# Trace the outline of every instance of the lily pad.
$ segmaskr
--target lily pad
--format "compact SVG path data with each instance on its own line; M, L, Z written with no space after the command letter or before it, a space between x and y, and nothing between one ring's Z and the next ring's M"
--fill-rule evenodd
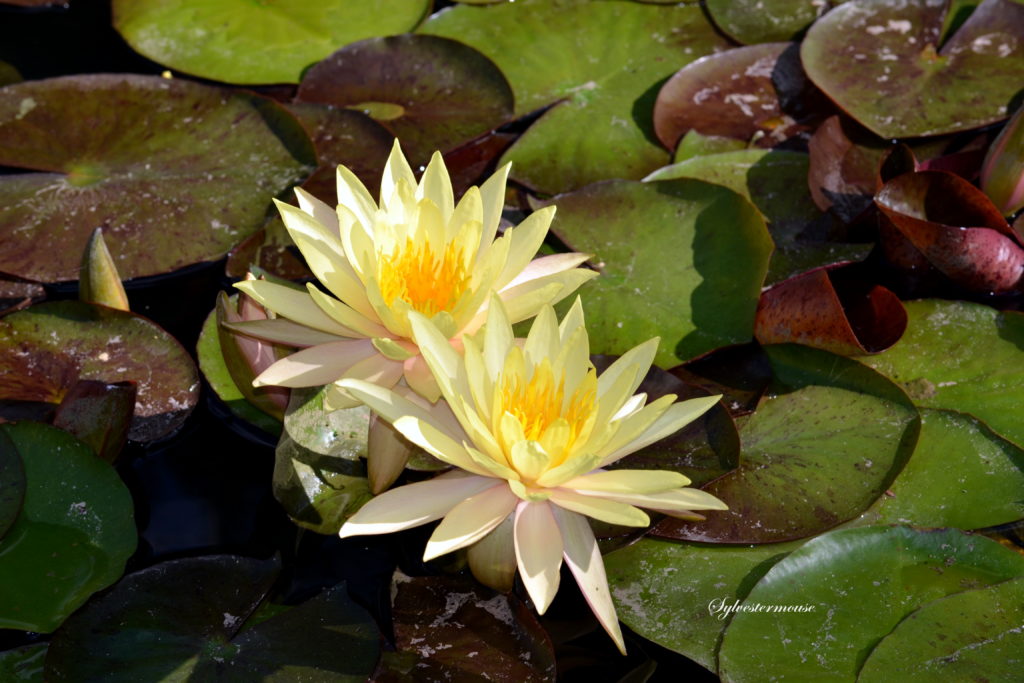
M978 419L961 413L922 409L922 430L913 455L887 491L855 524L911 524L924 527L955 527L963 529L976 529L1014 522L1024 518L1024 450L995 434Z
M940 43L948 3L936 0L908 3L901 0L853 0L836 7L812 25L802 44L801 57L809 78L852 117L883 138L919 137L972 129L1004 119L1009 115L1008 107L1024 80L1024 6L1012 0L984 0L949 38Z
M114 583L123 573L126 562L135 550L137 540L131 495L111 466L95 456L89 448L62 430L38 423L21 422L0 426L0 431L16 450L24 466L26 486L23 504L17 520L0 542L0 627L50 633L94 593Z
M718 27L736 41L743 44L763 43L793 39L816 20L820 13L827 8L827 3L810 0L707 0L707 10Z
M707 521L691 522L668 518L654 528L655 535L700 542L759 543L799 539L824 531L865 511L887 488L912 452L919 426L917 412L899 389L876 373L854 361L792 344L767 348L776 376L775 392L763 398L754 414L737 420L742 446L739 467L703 488L728 504L729 510L707 515Z
M809 157L805 154L786 150L743 149L693 157L659 169L644 180L664 180L678 178L693 178L725 186L748 199L757 208L768 223L768 228L776 247L770 262L767 283L774 284L812 268L844 261L857 261L866 257L873 245L842 242L830 233L828 222L822 220L821 211L817 208L807 187Z
M782 672L802 680L853 680L875 644L911 612L933 600L968 589L985 587L1024 575L1024 557L987 538L967 535L955 530L918 531L905 527L873 527L835 531L812 540L773 566L752 589L743 604L747 609L736 614L726 631L719 654L719 675L729 681L763 681L766 670ZM755 605L802 605L811 609L805 612L786 614L748 609Z
M992 143L985 156L980 173L980 186L1002 213L1009 216L1024 208L1024 109L1019 109L1010 120Z
M508 121L513 116L513 93L503 74L490 59L473 48L451 39L428 35L401 35L361 41L344 47L311 68L303 77L296 98L299 102L312 102L359 110L376 120L398 137L410 162L416 165L425 165L434 151L446 151Z
M576 251L594 253L592 261L602 274L579 289L588 323L592 353L619 354L656 335L663 339L655 363L666 368L724 345L748 341L752 336L757 300L773 245L757 209L729 189L690 179L656 182L610 181L555 198L558 211L551 230Z
M137 389L134 382L120 382L110 383L93 380L80 380L68 390L54 416L53 425L70 433L87 445L102 459L113 464L125 445L135 409Z
M803 544L799 542L742 547L671 542L652 539L643 539L633 545L610 553L604 559L611 592L620 619L641 636L692 659L711 671L716 670L716 654L723 632L731 617L728 607L744 599L752 587L773 565Z
M202 261L215 260L262 225L271 199L301 179L316 163L313 148L301 126L277 104L256 96L226 91L186 81L145 76L98 74L24 82L0 89L0 164L39 172L0 176L0 237L6 246L0 253L0 271L43 282L76 280L83 248L96 227L102 225L118 270L124 279L165 272Z
M879 168L892 147L845 118L834 116L827 119L817 128L808 143L809 150L808 185L813 200L822 211L829 210L845 223L853 222L874 206L872 199L881 182Z
M378 654L378 632L369 614L349 600L343 583L305 603L263 621L254 614L278 574L278 563L231 556L209 556L166 562L127 576L118 585L74 615L53 638L46 662L46 679L53 681L105 680L110 681L164 680L170 677L210 681L297 680L307 681L363 681L372 669Z
M858 680L866 683L898 680L910 683L926 683L937 680L1011 680L1018 676L1024 661L1021 656L1024 646L1024 578L1018 578L987 587L956 593L923 606L904 620L874 648L858 674Z
M111 383L126 381L135 382L137 387L135 414L128 436L135 441L149 441L170 433L181 425L193 409L199 396L199 379L195 364L177 341L149 320L132 313L76 301L44 302L0 319L0 400L60 403L71 388L80 380L95 380Z
M654 99L662 81L688 62L727 46L696 6L664 6L627 2L556 3L530 0L489 6L460 6L435 14L419 31L444 36L467 43L492 59L507 77L515 94L517 115L556 103L504 155L501 162L513 161L512 178L544 194L562 192L607 178L640 178L666 162L668 155L658 146L650 120Z
M369 4L358 0L328 0L312 3L302 0L280 0L270 3L241 0L192 0L170 3L159 0L114 0L113 5L113 25L134 49L150 59L180 71L209 79L242 84L298 83L304 69L327 56L340 46L367 38L406 32L415 27L429 10L431 0L383 0Z
M0 541L14 524L22 508L26 489L26 477L21 457L15 445L7 435L0 429Z
M1024 445L1024 366L1019 362L1024 344L1024 314L1013 312L999 312L987 306L961 301L922 300L907 303L908 327L900 341L885 352L859 360L899 384L919 407L965 412L980 419L998 434L1019 446Z
M36 643L0 652L0 678L9 681L17 681L25 683L43 683L44 660L48 650L48 643Z

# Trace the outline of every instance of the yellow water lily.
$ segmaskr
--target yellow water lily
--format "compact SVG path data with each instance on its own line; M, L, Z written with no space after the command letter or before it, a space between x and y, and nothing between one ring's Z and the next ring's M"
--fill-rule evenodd
M719 400L717 396L677 402L672 394L648 403L645 393L633 394L650 367L659 344L656 338L627 352L599 376L589 360L589 344L579 298L559 325L552 307L543 306L523 344L513 338L511 318L499 299L491 302L485 327L478 335L463 337L464 353L457 353L427 316L410 314L412 334L446 398L433 408L412 402L395 392L361 380L344 380L340 384L388 421L409 440L456 469L430 480L399 487L372 499L341 527L341 537L392 532L443 519L425 546L425 561L478 542L511 516L517 569L539 613L544 612L556 594L563 557L602 626L624 653L624 645L595 537L585 517L621 525L646 526L650 519L639 507L683 515L693 510L727 508L720 500L702 491L686 487L688 478L672 471L604 469L629 454L670 435L705 412Z
M396 140L382 177L379 206L357 177L343 165L337 168L339 206L335 210L297 187L299 208L277 202L286 228L326 292L311 283L303 290L264 280L248 280L235 285L279 317L271 320L231 325L234 331L302 349L272 365L257 377L254 384L293 387L332 385L325 398L326 408L334 410L359 404L336 383L343 378L358 378L390 388L403 379L410 388L434 403L440 391L412 338L411 315L426 315L445 338L457 347L463 335L475 332L484 322L492 291L497 292L513 320L529 319L544 305L564 298L597 273L578 267L588 255L572 253L534 258L553 217L554 207L540 209L496 239L509 167L503 167L481 186L469 188L456 206L449 177L441 156L435 152L418 183Z

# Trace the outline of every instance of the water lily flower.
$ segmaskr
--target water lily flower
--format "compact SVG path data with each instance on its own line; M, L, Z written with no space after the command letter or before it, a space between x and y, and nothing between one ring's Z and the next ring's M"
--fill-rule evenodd
M413 338L438 382L448 408L443 412L409 401L394 391L362 380L342 380L341 385L391 423L405 438L456 468L433 479L396 488L369 501L341 527L341 537L392 532L443 519L425 546L425 561L476 543L511 516L517 569L539 613L544 613L557 592L563 557L599 621L623 653L624 645L595 537L585 517L620 525L647 526L649 517L640 507L677 514L703 509L727 509L720 499L690 487L687 477L672 471L605 469L625 456L670 435L708 410L719 396L677 402L672 394L648 403L645 393L633 394L651 365L658 346L657 338L628 351L599 376L589 360L589 344L579 298L559 325L550 305L540 310L523 345L513 338L511 319L500 300L492 300L484 329L477 335L463 337L464 353L459 354L426 315L410 314Z
M485 322L491 291L496 291L514 321L529 319L544 305L564 298L597 273L578 267L589 255L574 253L547 256L532 260L546 235L555 207L542 208L496 239L509 167L503 167L480 187L470 187L456 206L450 180L441 155L435 152L418 184L396 140L382 176L379 206L358 178L344 166L338 166L338 205L336 211L297 187L299 208L278 201L277 205L287 230L327 293L310 283L304 291L266 280L248 280L235 285L279 317L273 320L231 326L239 332L303 349L273 364L255 379L257 385L304 387L336 383L325 399L329 410L358 405L358 401L337 386L337 380L356 377L390 387L403 378L410 388L434 403L440 391L411 336L410 314L424 314L455 346L463 335L474 332Z

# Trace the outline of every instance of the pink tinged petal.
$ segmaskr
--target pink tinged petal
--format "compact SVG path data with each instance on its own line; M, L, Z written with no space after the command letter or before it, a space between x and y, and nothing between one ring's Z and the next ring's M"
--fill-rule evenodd
M340 529L339 536L343 538L358 535L390 533L414 527L439 519L464 500L494 485L494 480L458 472L458 474L445 474L430 480L400 487L386 492L370 500L351 517Z
M234 332L278 344L303 348L338 341L348 341L352 339L318 331L283 318L246 321L235 323L225 323L226 327Z
M565 560L591 610L602 626L615 643L621 654L626 655L624 640L609 589L604 564L594 535L587 521L579 515L555 508L555 517L563 539Z
M403 471L411 454L415 451L414 446L409 442L391 425L376 415L371 415L371 419L367 443L367 470L371 493L377 495L389 488Z
M461 502L448 512L427 543L423 558L426 562L447 553L472 544L481 539L500 524L515 508L519 499L509 489L506 483L502 482Z
M389 208L389 202L396 192L401 181L405 181L410 187L416 187L416 182L413 173L402 151L398 139L394 143L383 173L380 191L380 204L382 208Z
M519 275L535 256L545 237L555 213L556 206L548 206L534 212L517 226L506 231L511 240L508 259L505 268L499 276L495 284L497 288L503 287Z
M509 288L524 284L531 281L569 271L584 263L591 255L581 253L572 252L545 256L533 260L522 269L518 275L503 286ZM581 269L590 272L597 272L587 269Z
M600 467L604 467L627 455L643 448L672 434L702 415L719 401L720 396L711 396L692 399L674 404L662 413L654 423L635 439L609 453L601 462Z
M393 423L396 429L411 442L420 447L441 461L481 476L494 477L494 473L487 468L479 465L476 459L472 457L465 446L457 442L428 421L407 415L400 418Z
M512 164L507 163L496 171L493 175L488 178L480 188L483 214L483 229L479 252L481 257L494 240L500 221L504 205L506 190L506 182Z
M646 527L650 522L648 515L641 510L631 505L613 500L591 496L582 495L564 488L549 489L551 502L561 507L592 518L612 524L636 527Z
M498 526L476 543L470 546L467 553L467 560L473 576L483 584L502 592L509 592L513 590L516 571L516 562L513 533L514 519L509 515Z
M549 503L520 501L517 506L514 527L514 533L517 562L521 578L539 614L544 613L557 593L563 549L562 537Z
M599 493L655 493L687 486L691 481L680 473L662 470L627 470L598 471L577 477L562 484L562 488Z
M339 228L336 210L304 190L300 187L294 188L299 207L302 211L311 216L323 226L329 234L333 236L337 239L339 235Z
M358 177L347 168L343 166L337 166L337 187L338 205L345 208L352 214L358 222L365 226L371 226L377 210L377 205L368 191Z
M278 361L268 368L254 380L254 386L271 385L293 387L319 386L336 381L353 366L378 353L367 340L351 340L318 345L298 352Z
M310 296L317 306L333 319L345 327L354 331L354 335L371 338L376 337L387 337L389 334L388 330L378 323L371 320L339 300L324 293L312 283L307 283L307 290Z
M535 367L539 365L546 359L550 361L554 359L560 348L560 342L558 330L558 322L553 309L549 306L543 306L533 321L524 346L524 355L530 366Z
M351 366L340 379L353 379L366 381L382 387L389 388L393 387L403 375L403 364L389 359L381 355L374 349L375 353L369 357Z
M687 488L682 488L674 490L648 494L632 493L592 493L581 491L580 494L601 496L607 499L644 507L649 507L664 510L727 510L728 506L722 501L710 494L699 489Z
M440 152L435 151L431 158L416 190L416 200L425 198L431 200L440 210L443 221L446 225L454 210L454 199L451 181Z
M357 333L337 322L320 309L307 292L294 289L290 287L262 280L248 280L236 283L235 288L245 292L259 303L279 315L316 330L343 337L359 337Z
M422 355L416 355L404 361L403 367L405 380L409 387L432 403L437 402L441 395L441 391Z

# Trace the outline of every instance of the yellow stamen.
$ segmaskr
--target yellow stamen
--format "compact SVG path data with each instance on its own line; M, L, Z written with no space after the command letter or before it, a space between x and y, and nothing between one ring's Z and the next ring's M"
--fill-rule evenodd
M397 247L389 254L378 253L380 287L385 303L390 306L397 298L404 301L417 311L428 316L452 309L466 289L468 282L462 250L453 243L447 244L444 252L439 259L429 242L416 242L407 237L405 244Z

